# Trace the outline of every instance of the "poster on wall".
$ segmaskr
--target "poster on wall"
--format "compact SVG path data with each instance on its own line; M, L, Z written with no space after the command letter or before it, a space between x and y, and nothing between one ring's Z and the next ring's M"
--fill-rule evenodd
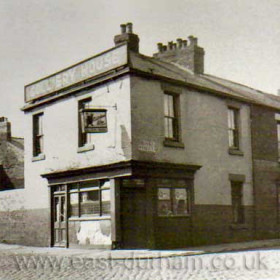
M82 129L84 133L98 133L107 132L107 115L106 117L107 111L104 109L85 109L81 111L82 117Z

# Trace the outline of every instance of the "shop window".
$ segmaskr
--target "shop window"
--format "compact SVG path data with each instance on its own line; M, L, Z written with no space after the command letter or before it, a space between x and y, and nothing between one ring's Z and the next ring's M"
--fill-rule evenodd
M244 223L244 216L243 197L243 184L244 183L240 182L231 181L231 187L232 203L233 223L236 224L240 224Z
M179 107L178 109L179 103L179 96L175 94L168 93L164 93L164 125L165 139L173 141L179 141Z
M70 185L70 217L98 216L110 215L110 190L104 181L101 182L97 181L91 181L93 182L76 184L73 186Z
M43 147L44 142L43 125L43 113L41 113L39 114L33 115L33 156L35 157L40 155L43 154L44 146Z
M228 109L228 132L229 148L232 149L239 149L239 109L230 107Z
M159 184L158 182L158 186L163 185L163 187L158 187L158 216L186 216L190 214L190 197L189 188L186 188L186 183L182 180L181 182L176 180L168 180L170 187L164 186L167 183L162 180L161 179Z

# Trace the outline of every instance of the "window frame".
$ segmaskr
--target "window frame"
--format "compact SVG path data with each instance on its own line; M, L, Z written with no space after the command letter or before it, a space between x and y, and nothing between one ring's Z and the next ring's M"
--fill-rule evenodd
M83 119L82 121L83 116L82 115L82 111L89 108L89 104L92 100L91 96L78 101L78 147L81 148L91 144L90 140L89 142L88 139L88 133L84 132L83 133L82 123Z
M227 118L228 138L228 143L229 149L234 150L240 150L240 108L239 108L232 106L228 106L227 109ZM230 116L230 112L234 113L233 114L233 127L231 127ZM230 144L231 140L233 143L233 145ZM232 132L232 136L231 135Z
M92 182L96 182L98 181L98 186L90 187L82 187L82 186L84 182L80 182L76 183L77 187L78 188L72 189L70 188L71 184L69 184L69 190L67 194L69 197L69 205L68 203L69 211L69 218L70 220L77 219L90 219L97 218L110 217L110 213L104 213L103 206L104 201L102 199L102 191L106 190L110 191L110 187L104 187L104 183L103 185L102 182L103 180L93 180ZM86 214L82 214L82 193L91 192L96 192L94 191L98 191L98 203L99 213ZM70 199L71 194L75 194L76 192L78 195L78 204L77 202L78 208L78 215L72 216L71 215L71 197ZM109 205L111 203L110 199L109 201Z
M32 116L33 127L32 131L33 135L33 148L32 152L33 158L38 158L43 159L44 151L44 135L43 122L44 112L40 112L35 114Z
M164 136L165 140L173 142L180 142L181 138L180 125L180 108L179 95L180 94L169 91L164 91L163 99L164 99L164 126ZM172 99L171 98L172 102L173 117L168 111L167 115L165 111L166 106L165 103L165 99L168 95L169 98L171 95ZM172 137L168 137L166 133L166 120L171 120L172 124ZM169 104L167 104L168 109L169 108Z

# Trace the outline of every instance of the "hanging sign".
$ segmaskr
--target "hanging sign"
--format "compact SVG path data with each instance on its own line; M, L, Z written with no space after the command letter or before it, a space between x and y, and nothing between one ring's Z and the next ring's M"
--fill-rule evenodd
M94 133L107 132L107 119L106 115L107 111L104 109L98 109L100 110L94 109L84 109L81 111L82 127L82 131L85 133Z

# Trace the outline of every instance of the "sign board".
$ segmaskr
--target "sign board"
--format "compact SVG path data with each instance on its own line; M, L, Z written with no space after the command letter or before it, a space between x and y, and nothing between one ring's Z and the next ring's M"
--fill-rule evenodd
M88 133L94 133L107 132L107 122L106 113L107 111L105 109L101 110L91 109L83 109L81 113L82 115L82 126L83 132Z
M114 69L127 64L127 45L122 45L122 46L115 48L81 62L75 65L43 79L33 83L25 86L25 102L29 102L35 99L49 94L75 84L82 81L100 74Z

